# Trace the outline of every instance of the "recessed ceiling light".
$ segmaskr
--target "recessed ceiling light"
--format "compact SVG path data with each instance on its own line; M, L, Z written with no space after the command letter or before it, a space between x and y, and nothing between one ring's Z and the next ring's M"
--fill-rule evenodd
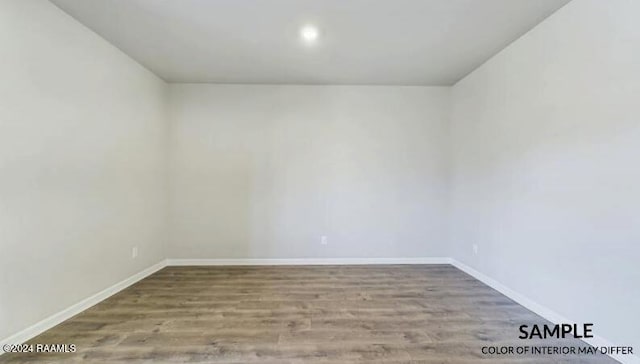
M312 25L305 25L307 26L303 26L300 30L300 36L304 43L309 44L313 44L317 41L319 36L319 32L318 28Z

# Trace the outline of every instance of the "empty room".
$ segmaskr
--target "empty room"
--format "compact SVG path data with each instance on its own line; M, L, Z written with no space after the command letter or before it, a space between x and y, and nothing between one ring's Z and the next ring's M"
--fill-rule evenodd
M640 363L640 0L0 0L0 363L161 363L308 364Z

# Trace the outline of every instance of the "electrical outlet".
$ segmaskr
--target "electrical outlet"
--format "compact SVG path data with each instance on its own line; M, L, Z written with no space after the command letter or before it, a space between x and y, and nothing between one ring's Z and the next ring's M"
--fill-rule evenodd
M478 254L478 244L473 244L473 250L476 255Z
M137 258L138 254L138 247L136 246L132 248L132 258L135 259Z
M327 245L328 243L328 241L327 236L321 236L320 240L320 244L323 245Z

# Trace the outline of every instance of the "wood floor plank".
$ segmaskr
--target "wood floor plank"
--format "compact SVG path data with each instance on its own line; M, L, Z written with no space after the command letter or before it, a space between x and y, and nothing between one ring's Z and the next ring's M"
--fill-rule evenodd
M520 324L546 324L546 321L487 286L449 265L391 265L386 266L293 266L227 267L167 267L31 340L35 344L76 344L77 353L16 353L0 356L0 363L269 363L287 364L314 363L456 364L479 363L615 363L607 356L525 356L483 355L482 346L527 345L587 346L584 342L569 339L525 342L518 339Z

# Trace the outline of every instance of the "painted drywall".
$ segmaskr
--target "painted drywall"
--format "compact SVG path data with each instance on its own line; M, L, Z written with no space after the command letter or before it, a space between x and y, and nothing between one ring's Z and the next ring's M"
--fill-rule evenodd
M5 338L157 262L164 257L164 226L166 222L166 123L165 112L166 84L46 0L2 0L0 4L0 275L0 338ZM138 259L132 259L132 246L139 247Z
M638 207L639 106L638 27L633 20L640 4L631 0L593 1L575 0L454 87L451 161L448 157L449 88L407 87L173 85L169 104L173 133L168 145L164 111L166 84L45 0L7 0L0 3L0 214L0 337L6 337L162 259L166 233L172 235L167 255L172 258L384 258L450 255L576 321L596 322L596 332L620 344L638 344L638 293ZM167 149L172 163L170 230L166 231L165 182ZM449 165L451 170L451 219L446 219ZM450 221L453 246L449 250L446 225ZM139 246L140 257L131 259L131 247Z
M125 1L50 0L170 82L265 84L353 84L450 85L570 0L350 0L249 0L239 1L227 0ZM299 26L314 24L319 27L320 37L314 45L305 44L298 38Z
M170 208L171 234L168 258L353 258L437 257L446 254L447 157L446 152L450 89L435 87L317 86L277 86L172 84L170 88L171 156ZM327 236L327 245L321 243L321 236Z
M594 322L594 332L620 345L640 345L639 327L640 287L640 106L640 2L633 0L574 0L454 86L452 92L452 216L451 233L453 254L455 258L540 303L577 322ZM478 244L478 254L473 253L473 244Z

